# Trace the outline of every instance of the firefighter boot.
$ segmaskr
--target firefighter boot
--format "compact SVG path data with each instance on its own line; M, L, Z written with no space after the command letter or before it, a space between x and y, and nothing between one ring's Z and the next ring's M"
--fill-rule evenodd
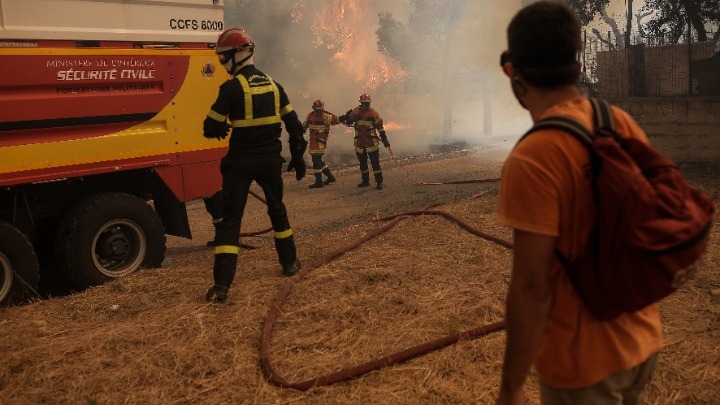
M215 285L209 289L206 295L206 300L213 302L222 303L226 301L227 297L228 287L217 285Z
M382 173L378 173L374 175L376 184L376 189L378 190L382 190L383 188L383 184L382 186L383 181L383 177Z
M289 277L293 276L299 272L302 267L302 262L298 259L296 259L290 266L286 267L283 268L283 273L284 275Z
M233 281L237 264L237 254L220 253L215 255L215 260L213 270L214 282L214 286L210 288L206 294L206 300L221 303L226 300L229 287Z
M297 257L296 249L293 236L279 239L278 238L274 239L276 251L278 256L278 259L282 267L282 271L285 276L292 276L296 274L301 265Z
M322 188L323 186L322 178L322 174L315 174L315 183L309 185L309 188Z
M323 184L328 185L335 182L337 180L336 179L331 172L329 168L325 168L322 172L327 177Z
M358 184L357 187L366 187L370 185L369 180L369 173L362 173L362 179L361 183Z

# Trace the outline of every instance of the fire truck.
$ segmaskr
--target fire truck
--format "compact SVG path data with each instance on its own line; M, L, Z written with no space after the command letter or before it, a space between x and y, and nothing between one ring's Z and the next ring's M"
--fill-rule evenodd
M202 122L217 94L219 85L228 78L212 48L223 27L223 0L101 0L0 0L0 304L17 303L37 295L41 274L48 270L78 290L133 273L140 268L161 266L166 254L166 235L192 238L185 202L210 196L222 187L218 164L227 150L227 142L203 138Z

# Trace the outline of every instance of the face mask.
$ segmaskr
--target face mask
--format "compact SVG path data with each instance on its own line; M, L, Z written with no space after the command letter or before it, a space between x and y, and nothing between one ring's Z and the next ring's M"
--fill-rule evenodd
M233 65L232 60L222 64L223 68L230 74L234 73L232 71Z
M219 54L219 59L223 67L229 74L230 74L234 73L232 71L234 63L234 54L229 53Z

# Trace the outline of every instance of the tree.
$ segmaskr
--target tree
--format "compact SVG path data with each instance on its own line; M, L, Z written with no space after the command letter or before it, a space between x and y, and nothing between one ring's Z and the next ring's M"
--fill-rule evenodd
M457 59L458 47L454 40L456 25L466 6L466 2L439 0L411 0L413 11L407 24L402 24L390 14L379 14L379 27L376 32L379 51L398 61L409 73L406 83L406 92L421 98L441 99L443 115L441 132L445 138L452 137L452 109L458 86L458 68L463 68Z
M564 3L571 7L577 14L583 26L587 25L594 20L596 16L602 14L607 6L610 2L610 0L564 0Z
M651 13L649 22L641 28L641 36L652 42L662 42L666 40L672 43L677 43L687 34L688 26L692 27L697 36L697 40L701 42L708 40L708 26L714 26L717 31L720 18L720 7L717 0L646 0L645 4L640 10Z

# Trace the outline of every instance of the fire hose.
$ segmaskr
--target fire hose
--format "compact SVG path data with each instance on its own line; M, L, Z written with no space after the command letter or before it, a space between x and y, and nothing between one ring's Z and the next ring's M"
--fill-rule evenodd
M303 280L313 271L322 265L355 249L364 243L390 230L402 220L423 215L429 215L440 216L455 223L463 229L472 234L510 249L514 248L512 243L491 235L482 232L474 228L453 215L442 211L432 210L438 204L427 206L418 211L407 212L378 219L374 222L387 222L386 224L343 247L337 249L304 267L297 275L287 281L280 290L271 306L265 321L261 339L260 362L262 370L268 382L283 388L289 388L304 391L314 387L325 386L355 378L374 370L386 367L448 346L462 340L471 340L505 329L505 324L504 320L482 326L469 330L437 339L403 350L399 352L327 374L299 382L289 382L278 373L273 366L271 339L275 322L278 318L283 304L295 285Z

